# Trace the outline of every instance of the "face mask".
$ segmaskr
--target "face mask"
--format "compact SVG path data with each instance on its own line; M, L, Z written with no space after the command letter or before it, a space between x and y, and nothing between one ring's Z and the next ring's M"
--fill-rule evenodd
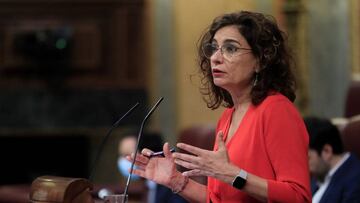
M129 175L129 170L131 167L131 162L130 162L126 159L123 157L122 157L118 159L117 164L119 172L125 177L127 178ZM139 176L132 174L131 179L134 180L139 180L140 178ZM135 166L134 168L136 168Z

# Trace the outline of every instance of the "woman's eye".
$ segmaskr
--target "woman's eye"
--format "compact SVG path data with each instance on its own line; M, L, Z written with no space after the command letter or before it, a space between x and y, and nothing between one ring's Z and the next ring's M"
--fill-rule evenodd
M227 45L225 46L224 47L226 52L230 53L234 53L238 51L239 49L239 48L233 45Z

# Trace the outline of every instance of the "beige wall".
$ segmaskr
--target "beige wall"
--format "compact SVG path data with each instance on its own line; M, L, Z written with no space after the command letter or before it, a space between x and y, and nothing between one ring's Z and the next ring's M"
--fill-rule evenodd
M351 49L352 57L351 55L352 60L351 61L353 78L360 80L360 41L359 37L360 31L360 4L358 0L351 0L351 14L350 12L351 26L352 30L351 31Z

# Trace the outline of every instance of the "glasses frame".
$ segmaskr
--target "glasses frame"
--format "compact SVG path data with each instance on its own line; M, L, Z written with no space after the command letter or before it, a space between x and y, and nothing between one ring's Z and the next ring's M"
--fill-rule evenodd
M230 43L223 44L222 46L219 46L215 44L209 43L207 43L202 46L202 51L205 57L209 59L217 52L220 50L221 55L225 58L230 59L234 57L242 55L248 53L250 53L252 50L253 49L249 48L238 47L234 45L232 46L236 47L237 50L238 48L238 54L234 53L231 54L226 52L227 51L223 49L227 46L224 47L224 45L229 45ZM210 56L205 52L206 47L209 47L216 48ZM240 50L244 50L251 51L249 52L241 53Z

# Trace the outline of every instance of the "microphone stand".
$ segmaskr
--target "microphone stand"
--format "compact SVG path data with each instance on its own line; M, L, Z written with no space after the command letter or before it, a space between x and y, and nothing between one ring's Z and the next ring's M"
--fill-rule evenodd
M137 152L139 147L139 144L141 139L142 133L145 123L150 116L159 105L163 99L163 97L161 97L150 110L143 120L141 124L140 129L138 135L138 137L135 151L133 160L131 165L130 172L128 176L126 186L124 192L124 198L122 203L125 203L126 199L126 196L128 192L128 188L130 184L131 177L132 175L135 162L137 156Z
M92 180L96 167L98 160L102 152L106 142L109 137L114 129L119 126L120 122L136 108L138 107L139 103L138 101L134 106L133 106L120 118L114 123L102 141L101 145L100 146L99 150L97 154L89 177L89 180Z

